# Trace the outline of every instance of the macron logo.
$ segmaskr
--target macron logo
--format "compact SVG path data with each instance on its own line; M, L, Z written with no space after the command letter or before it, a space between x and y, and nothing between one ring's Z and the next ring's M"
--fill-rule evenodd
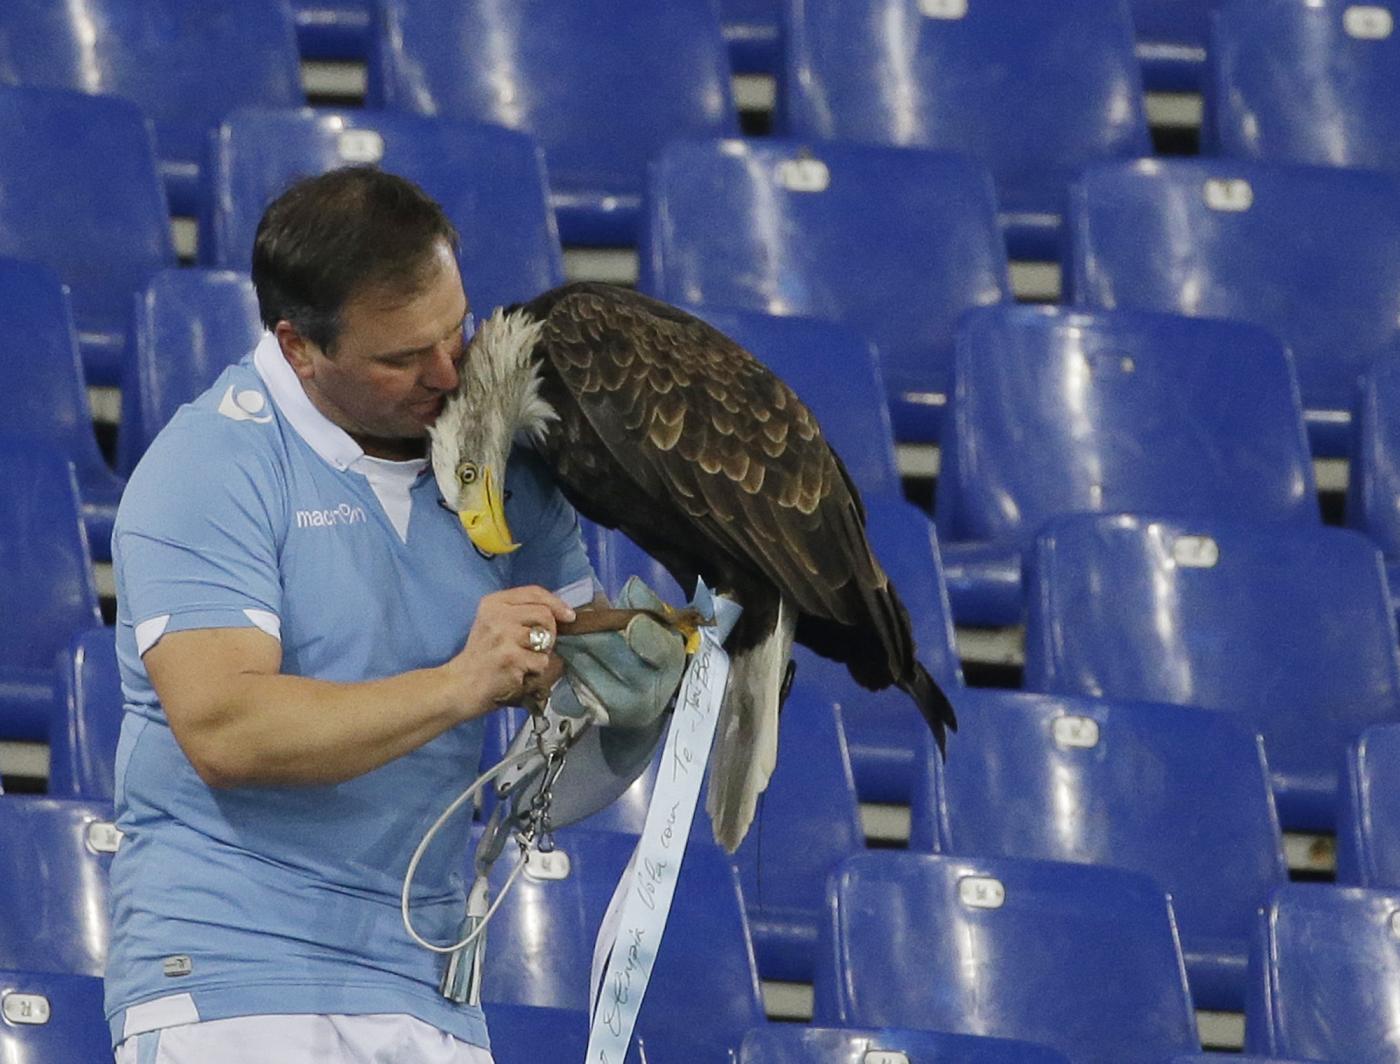
M364 507L354 506L343 502L333 509L298 510L295 513L296 528L317 528L364 523L368 519Z
M262 414L266 406L266 398L257 390L236 391L235 386L230 385L221 400L218 409L219 414L236 421L248 421L259 424L264 424L273 421L272 413Z

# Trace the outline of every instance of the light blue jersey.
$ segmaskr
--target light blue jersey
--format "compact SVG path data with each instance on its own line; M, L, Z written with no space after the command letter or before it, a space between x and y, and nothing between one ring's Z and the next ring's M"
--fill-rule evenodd
M173 738L140 656L165 634L189 629L255 626L281 640L283 673L346 682L379 678L448 661L465 644L480 596L505 587L539 583L576 603L592 598L592 576L573 513L535 457L523 451L513 456L506 515L523 548L490 560L475 551L454 514L443 508L427 463L374 460L313 407L269 334L251 356L226 371L209 391L177 414L133 473L118 512L113 541L118 601L117 642L126 710L116 761L116 808L124 839L112 865L113 928L105 991L113 1041L163 1026L261 1013L408 1013L474 1045L488 1044L481 1010L449 1003L437 994L440 959L411 942L400 923L398 892L413 848L444 806L478 774L483 724L466 723L373 772L335 786L209 789ZM415 925L426 938L454 941L463 911L469 825L465 818L435 841L415 880Z

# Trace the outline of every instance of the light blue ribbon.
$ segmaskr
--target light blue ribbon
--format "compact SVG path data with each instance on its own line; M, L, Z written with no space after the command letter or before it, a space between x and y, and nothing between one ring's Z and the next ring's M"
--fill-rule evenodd
M642 835L604 918L594 953L592 1023L586 1058L588 1064L620 1064L624 1059L664 932L708 761L729 671L729 659L722 646L743 609L728 599L715 597L700 580L693 604L703 616L714 616L714 626L701 627L702 642L683 677ZM606 968L600 980L598 971L606 957Z

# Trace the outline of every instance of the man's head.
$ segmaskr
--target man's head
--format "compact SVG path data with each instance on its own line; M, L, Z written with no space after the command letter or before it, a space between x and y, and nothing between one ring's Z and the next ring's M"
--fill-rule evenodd
M350 167L297 182L269 206L260 223L254 246L252 273L264 325L276 335L283 352L316 408L349 433L372 456L399 458L421 453L425 431L440 411L442 398L457 387L456 367L464 349L463 324L469 309L456 264L457 233L438 205L409 181L370 167Z

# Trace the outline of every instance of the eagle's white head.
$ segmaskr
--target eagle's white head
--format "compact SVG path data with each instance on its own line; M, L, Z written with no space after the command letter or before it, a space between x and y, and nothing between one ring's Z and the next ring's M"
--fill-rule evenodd
M540 395L540 362L532 355L544 324L519 310L509 314L498 308L473 337L461 369L459 391L448 399L440 416L429 430L432 467L445 504L455 510L473 543L485 554L509 553L520 546L511 537L504 510L504 481L506 465L513 442L520 436L526 442L538 442L557 413Z

